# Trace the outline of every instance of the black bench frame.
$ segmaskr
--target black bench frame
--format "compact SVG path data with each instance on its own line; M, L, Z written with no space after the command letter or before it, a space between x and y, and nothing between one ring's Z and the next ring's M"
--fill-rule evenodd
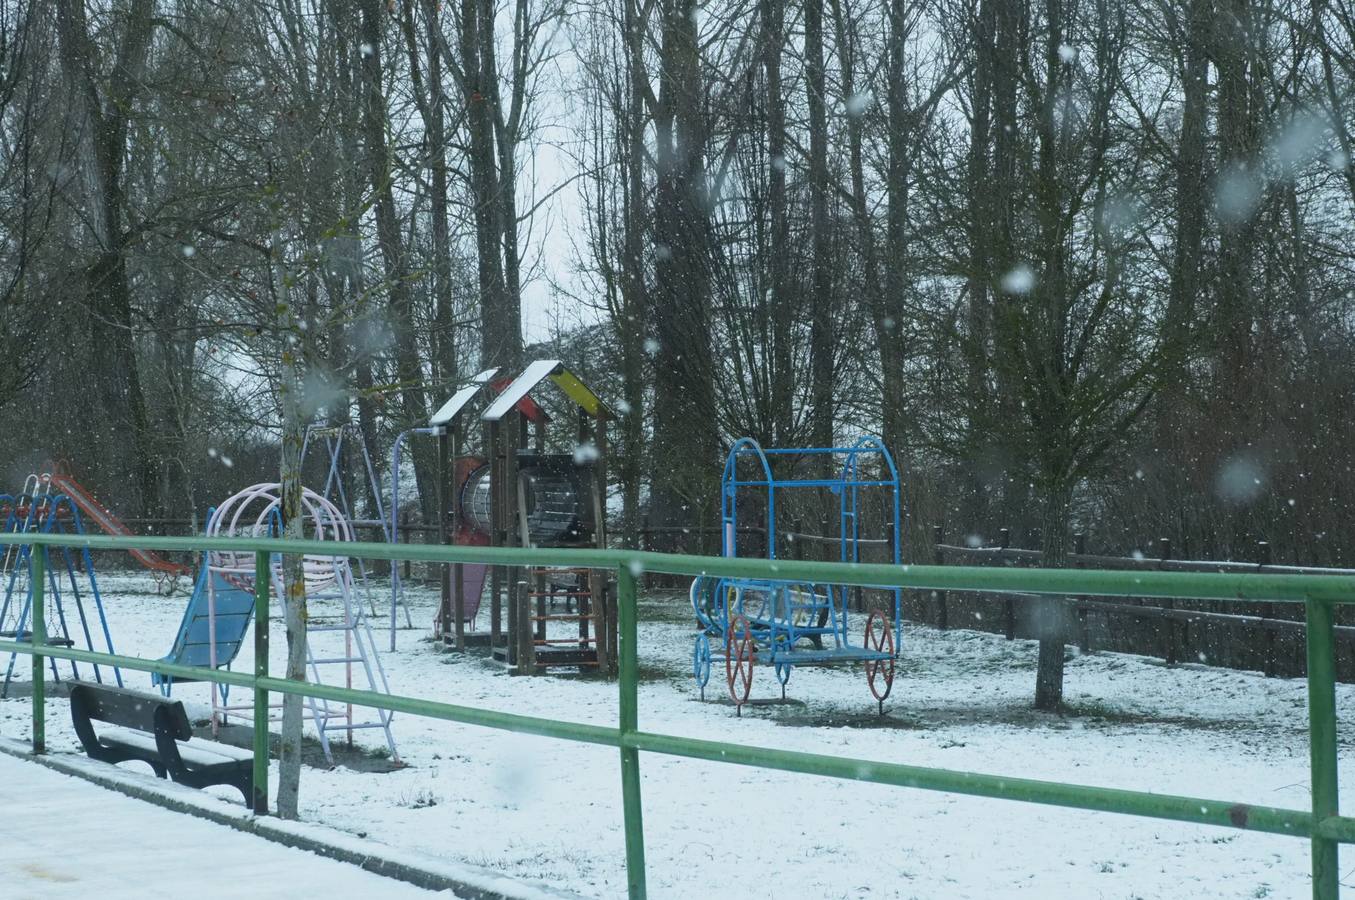
M246 805L252 802L253 764L251 759L227 760L220 763L200 764L182 759L178 742L192 739L191 724L181 701L119 687L75 681L70 687L70 709L75 730L89 758L111 763L135 760L149 763L158 777L196 788L219 784L233 786L242 791ZM118 740L116 735L99 738L92 724L95 720L151 734L155 738L156 750Z

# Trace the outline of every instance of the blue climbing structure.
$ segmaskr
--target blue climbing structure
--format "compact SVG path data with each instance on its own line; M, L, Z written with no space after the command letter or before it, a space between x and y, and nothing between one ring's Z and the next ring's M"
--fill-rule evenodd
M779 580L702 576L692 581L690 597L701 632L695 639L692 661L694 678L703 695L714 662L723 662L730 696L740 710L749 697L754 664L771 664L783 692L795 666L830 666L863 662L871 692L882 707L891 689L901 634L901 590L888 587L873 590L892 600L892 609L878 608L870 612L860 643L853 642L849 630L849 598L853 590L846 585ZM765 509L766 555L778 559L778 499L787 490L825 490L831 493L839 518L836 535L788 534L793 541L809 540L836 545L840 562L860 562L863 546L883 547L885 560L900 564L900 477L889 450L876 438L867 436L846 447L808 448L764 448L747 436L734 443L727 457L722 480L721 555L737 558L741 531L739 521L741 507L759 504ZM878 493L876 517L884 522L883 534L872 537L865 534L866 494ZM781 461L784 474L778 477L773 461Z
M18 495L0 494L0 534L70 535L73 541L67 546L35 546L31 544L10 544L0 549L0 637L23 641L32 639L34 553L42 553L45 566L45 621L48 644L70 647L80 644L91 651L115 653L92 556L79 539L86 535L79 508L68 495L50 492L50 482L31 475ZM17 654L10 654L0 695L7 698L15 672ZM109 667L91 666L84 670L101 684ZM83 678L81 666L72 660L69 664L72 678ZM58 681L61 677L57 659L49 658L52 676ZM115 682L122 686L121 672L115 667L110 670Z

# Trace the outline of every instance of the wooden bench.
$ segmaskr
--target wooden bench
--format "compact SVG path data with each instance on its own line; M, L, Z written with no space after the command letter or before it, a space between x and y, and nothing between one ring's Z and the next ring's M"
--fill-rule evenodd
M196 741L190 746L185 745L192 737L191 725L182 703L159 695L99 684L76 682L70 688L70 707L74 728L87 754L94 759L112 763L136 760L149 763L158 777L196 788L219 784L234 786L241 791L247 805L252 801L252 755L250 751L210 741ZM92 721L104 722L117 727L96 734Z

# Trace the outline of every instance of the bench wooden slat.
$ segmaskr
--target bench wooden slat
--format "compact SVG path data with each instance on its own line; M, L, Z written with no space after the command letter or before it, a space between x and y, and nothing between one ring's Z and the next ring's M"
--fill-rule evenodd
M175 740L186 741L192 738L191 724L181 702L169 700L161 696L109 685L82 684L72 685L72 695L81 692L85 710L91 719L142 731L153 732L156 710L163 708L168 712Z
M198 739L189 744L178 745L178 752L182 760L190 765L205 766L246 761L252 763L252 752L220 743ZM129 729L115 727L101 731L98 736L99 744L110 747L126 747L158 754L157 740L153 735Z

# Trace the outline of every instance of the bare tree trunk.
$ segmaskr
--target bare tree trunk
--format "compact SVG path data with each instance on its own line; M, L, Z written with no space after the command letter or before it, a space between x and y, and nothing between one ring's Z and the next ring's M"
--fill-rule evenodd
M825 108L825 88L822 5L818 0L809 0L804 4L805 26L806 86L809 117L809 168L812 245L812 281L810 341L811 391L811 444L820 447L833 447L834 398L833 393L833 310L830 230L828 208L829 177L827 163L828 138ZM831 465L831 459L823 457L824 465Z
M430 202L433 261L432 274L434 304L432 345L433 381L445 388L457 382L458 368L455 327L453 317L452 255L449 225L449 188L445 116L446 100L443 90L443 43L438 33L440 6L435 0L421 0L421 9L427 33L426 50L428 77L425 87L419 63L420 56L412 2L402 5L403 19L413 91L425 124L424 151L430 175Z
M282 341L281 378L279 397L282 414L282 430L280 470L281 509L286 539L297 540L304 538L303 491L301 464L301 446L307 422L301 408L302 363L299 357L299 344L288 339L296 333L296 311L291 307L285 266L283 238L280 230L273 237L270 260L278 330ZM286 679L302 682L306 681L307 635L306 630L308 615L301 555L287 554L282 559L282 593L287 646ZM283 696L283 716L279 763L278 816L296 820L298 812L303 713L301 695L288 694Z
M94 77L98 63L88 29L83 0L60 0L56 8L61 55L66 77L75 85L83 131L91 152L84 165L91 208L88 216L97 244L96 257L84 271L89 308L91 367L102 411L112 432L104 437L103 445L116 461L100 478L111 487L132 476L142 514L150 515L157 500L157 467L135 350L132 294L124 255L127 218L124 178L124 156L132 104L147 58L155 20L155 0L134 0L130 5L105 96L101 97Z
M674 525L702 521L713 504L711 488L717 445L710 324L709 213L704 155L706 139L702 109L702 84L695 18L697 0L669 0L663 6L661 84L655 119L657 142L657 182L655 194L655 297L653 321L658 350L655 368L655 395L662 400L656 405L652 457L652 511L657 524Z
M363 36L362 65L365 101L363 126L370 180L375 196L375 214L378 238L389 284L391 322L395 339L395 359L405 422L411 425L425 425L429 416L423 389L423 373L414 332L410 288L402 236L397 216L392 186L392 175L385 135L389 126L382 82L382 4L377 0L360 0L361 27ZM425 523L434 520L437 489L435 480L434 447L430 442L415 442L411 450Z
M1205 164L1208 105L1208 58L1206 38L1211 22L1213 0L1192 0L1187 23L1181 132L1176 161L1176 236L1170 278L1168 314L1168 334L1184 331L1189 328L1199 290L1205 219L1206 187ZM1169 385L1184 382L1184 362L1178 349L1169 361L1179 375L1168 379ZM1175 396L1177 388L1169 386L1168 391Z
M890 0L886 71L890 82L886 98L888 121L888 163L885 271L884 285L878 283L879 275L872 273L878 350L882 372L882 438L895 457L902 460L905 440L907 386L904 377L907 349L904 325L907 315L908 287L913 276L907 234L909 214L909 186L913 148L909 141L921 139L913 133L918 124L910 108L906 79L906 3L902 0ZM872 247L871 269L878 272Z
M625 174L623 217L624 258L621 262L620 289L623 306L620 324L622 347L622 373L626 407L622 428L625 449L619 464L623 493L624 536L629 546L639 547L640 500L645 458L645 419L646 359L643 348L645 330L648 324L648 301L645 280L646 194L644 181L645 161L645 108L643 60L635 58L633 50L639 45L628 37L640 24L633 19L632 3L626 2L623 9L625 54L628 104L618 119L624 156Z
M961 527L977 531L982 527L986 512L985 474L979 470L993 436L993 398L989 385L992 372L990 343L992 335L994 268L994 197L979 188L993 177L992 159L993 75L995 63L996 4L1006 0L981 0L973 26L974 64L971 78L969 143L966 172L968 189L966 231L968 253L966 279L965 331L960 347L964 362L966 406L966 464L960 478L962 495L958 507ZM898 15L895 4L891 3L891 14Z
M863 267L864 300L871 315L881 369L881 399L882 439L897 459L902 459L905 388L903 373L906 358L903 330L908 272L906 229L908 197L910 113L905 84L904 0L893 0L890 7L890 28L886 47L888 80L887 115L888 162L886 240L887 286L881 283L879 254L868 204L863 155L863 133L866 110L860 108L860 100L849 106L847 122L852 213ZM855 30L845 17L841 0L832 2L844 97L857 97Z
M770 243L768 248L769 288L768 304L771 321L771 426L773 443L787 447L793 440L794 418L793 397L796 375L793 370L792 335L794 316L794 297L789 275L791 255L789 218L787 198L786 103L783 95L781 62L785 44L785 4L777 0L761 0L760 10L763 32L763 61L766 83L768 150L770 170L768 174L768 210L770 221Z
M460 7L460 43L463 93L467 107L470 146L467 154L470 167L478 263L481 321L481 366L501 366L512 372L521 367L522 347L519 317L508 296L501 253L503 225L494 136L488 84L498 74L487 68L481 52L484 42L492 39L493 22L482 20L480 0L462 0Z
M520 120L525 99L527 73L523 66L523 57L531 52L524 29L529 25L530 10L527 0L517 0L515 6L514 55L519 63L513 70L511 108L505 112L500 93L496 48L496 0L480 0L481 69L484 76L483 82L493 122L498 164L497 184L498 194L494 210L504 273L503 319L515 323L515 330L508 338L515 341L521 357L521 294L516 201L517 179L516 153Z
M1022 129L1017 102L1022 45L1029 31L1029 11L1025 6L996 0L993 64L993 174L987 185L974 185L972 189L985 192L992 199L988 214L991 225L986 256L990 284L999 285L1019 264L1014 236L1016 199L1024 193L1018 178L1019 135ZM1021 298L1005 290L994 291L994 367L996 379L996 415L1000 422L1019 421L1024 414L1021 404L1021 382L1013 375L1020 370L1009 324ZM1000 518L1015 529L1024 521L1029 499L1030 478L1022 460L1006 448L994 468L1002 474ZM991 446L1005 446L1004 441Z
M1263 177L1258 156L1262 110L1255 107L1251 79L1255 77L1255 46L1259 39L1250 0L1227 0L1214 16L1215 37L1213 54L1218 72L1218 135L1221 151L1219 201L1219 275L1215 287L1219 369L1223 377L1215 388L1224 423L1226 450L1245 441L1255 393L1252 328L1255 312L1253 269L1256 240L1256 211L1262 203Z
M1068 127L1063 88L1065 62L1061 57L1065 25L1061 0L1048 0L1045 5L1048 33L1041 109L1034 165L1034 209L1041 266L1038 283L1016 301L1035 305L1037 313L1022 320L1035 337L1023 350L1022 381L1040 380L1038 391L1024 390L1036 426L1034 463L1040 473L1042 566L1056 569L1066 564L1071 497L1072 434L1064 407L1069 390L1066 368L1068 311L1070 307L1064 225L1065 199L1060 178L1061 127ZM1037 601L1039 647L1035 695L1035 708L1057 712L1062 703L1065 644L1064 600L1048 596Z
M1035 600L1039 643L1034 707L1041 710L1058 711L1062 705L1065 660L1066 602L1063 597L1042 597ZM1067 564L1071 498L1071 486L1065 476L1053 476L1056 480L1043 482L1042 487L1041 537L1042 567L1061 568Z

